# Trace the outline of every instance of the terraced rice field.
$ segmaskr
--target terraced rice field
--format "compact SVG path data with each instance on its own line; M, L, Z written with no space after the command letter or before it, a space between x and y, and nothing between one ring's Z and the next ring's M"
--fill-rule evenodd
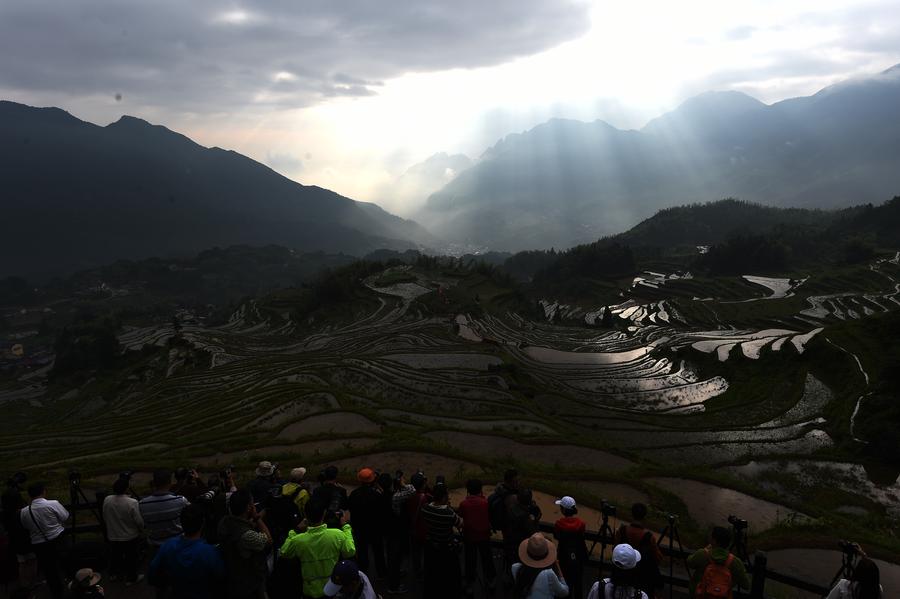
M416 281L378 286L391 272L365 280L370 311L348 323L310 326L266 309L263 300L245 302L223 326L182 325L183 346L169 344L174 332L168 323L128 328L119 338L125 352L149 346L165 348L99 387L90 383L76 389L58 388L39 376L0 389L0 404L15 406L15 415L0 427L0 460L17 468L57 473L74 466L97 478L127 467L149 470L156 464L249 465L262 458L311 468L333 462L347 473L362 465L443 474L459 485L468 476L495 477L510 464L518 465L537 488L552 494L564 488L582 490L588 497L660 501L666 491L682 500L698 524L717 523L734 511L761 531L802 510L696 481L659 474L686 465L744 476L747 462L778 464L781 457L809 458L836 445L828 431L851 424L828 422L825 409L836 399L806 359L808 347L827 345L828 323L900 307L897 265L887 261L874 264L868 274L885 283L882 292L852 290L820 295L823 283L746 277L747 299L768 297L767 301L737 303L738 298L696 300L662 293L693 281L683 274L654 273L633 284L633 292L616 306L572 306L545 299L541 317L486 311L437 315L424 309L417 299L459 282L404 269L401 274ZM775 379L759 381L752 390L736 371L767 360L785 364ZM749 310L747 319L732 319L728 328L701 314ZM869 501L886 502L897 496L866 488L855 491ZM599 327L608 310L617 327ZM760 494L771 492L760 480Z

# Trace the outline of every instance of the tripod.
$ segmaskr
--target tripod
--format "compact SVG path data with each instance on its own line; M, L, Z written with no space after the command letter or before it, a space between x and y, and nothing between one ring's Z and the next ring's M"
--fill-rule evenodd
M607 505L605 501L603 502L604 508L602 511L601 522L598 531L598 537L594 541L589 551L589 555L592 554L599 541L601 547L601 551L599 556L597 581L602 582L602 575L606 549L613 540L613 532L609 524L610 510L605 509ZM614 508L611 513L615 513Z
M743 526L733 525L733 540L730 549L740 560L747 562L748 560L747 540L746 523Z
M842 557L842 565L831 581L829 588L833 588L838 581L843 578L850 579L853 573L859 553L857 544L844 541L840 541L839 544L843 552Z
M674 564L675 558L673 552L673 545L677 543L677 548L680 553L684 553L676 523L677 515L673 514L668 514L667 518L668 524L663 530L657 542L657 547L662 547L663 542L668 539L669 567L669 599L673 598L674 587L671 582L674 575ZM690 579L690 571L685 557L684 565Z
M70 486L69 490L70 494L72 526L72 541L75 542L77 531L77 514L80 507L83 506L88 508L97 520L102 528L103 522L101 515L92 506L80 485L80 477L76 476L70 476L69 482Z

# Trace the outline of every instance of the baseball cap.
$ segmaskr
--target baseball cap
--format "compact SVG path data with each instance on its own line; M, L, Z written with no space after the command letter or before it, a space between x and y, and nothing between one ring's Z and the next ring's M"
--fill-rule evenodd
M621 569L628 570L633 569L641 559L641 554L630 545L625 543L616 546L613 551L612 560L613 564Z
M345 584L351 582L355 579L359 579L359 569L356 563L350 560L341 560L334 567L330 578L324 587L324 595L331 597L336 596L342 589Z
M576 502L573 497L569 496L565 496L555 501L555 504L565 509L572 509L576 507Z
M377 476L375 472L370 468L366 467L359 470L357 477L360 482L365 484L374 482Z

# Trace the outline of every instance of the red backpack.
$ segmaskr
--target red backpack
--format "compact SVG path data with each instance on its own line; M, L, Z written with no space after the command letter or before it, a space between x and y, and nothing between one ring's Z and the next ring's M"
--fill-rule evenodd
M706 555L708 563L704 570L702 577L696 588L695 599L731 599L732 595L732 573L730 567L734 559L734 555L730 553L724 563L713 562L709 549L706 549Z

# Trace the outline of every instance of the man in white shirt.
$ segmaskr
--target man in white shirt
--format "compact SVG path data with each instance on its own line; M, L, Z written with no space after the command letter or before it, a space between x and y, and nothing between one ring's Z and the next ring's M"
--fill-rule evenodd
M137 573L139 544L144 523L137 500L127 495L129 479L121 476L113 485L114 495L107 496L103 501L102 513L108 539L110 543L110 563L111 577L123 577L127 587L139 580Z
M61 599L63 595L63 583L60 571L60 561L57 547L59 538L65 530L63 525L69 518L69 513L58 501L45 499L45 484L38 482L31 485L28 489L28 493L31 500L29 505L21 510L20 519L24 528L29 532L33 549L37 557L39 567L44 575L53 599Z

